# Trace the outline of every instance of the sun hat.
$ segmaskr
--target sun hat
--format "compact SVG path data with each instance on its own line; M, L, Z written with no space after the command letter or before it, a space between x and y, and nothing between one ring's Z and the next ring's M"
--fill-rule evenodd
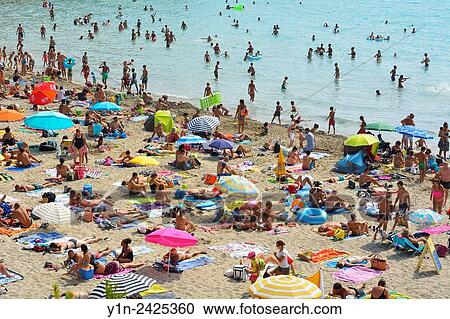
M256 255L257 254L253 251L252 251L248 253L247 258L250 259L254 258Z

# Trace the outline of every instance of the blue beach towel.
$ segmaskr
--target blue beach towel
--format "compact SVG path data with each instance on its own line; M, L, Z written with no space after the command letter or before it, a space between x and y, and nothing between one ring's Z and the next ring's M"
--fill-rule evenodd
M203 255L195 258L182 261L177 264L176 269L179 271L183 271L199 267L210 264L214 262L214 258L207 256Z
M64 235L58 232L51 232L47 233L38 233L19 238L16 241L22 244L26 244L47 243L64 237Z
M20 167L12 166L5 169L6 170L16 172L22 172L29 169L33 169L32 168L40 166L41 165L37 163L33 163L30 167Z
M337 268L337 262L343 258L337 258L335 259L334 259L324 262L323 265L332 268ZM359 265L364 265L368 263L367 261L363 261L360 263L357 264ZM349 267L345 267L342 269L351 268Z
M9 278L5 276L0 274L0 285L6 285L6 284L15 282L21 280L23 280L23 276L19 274L8 269L8 272L14 276L10 278Z

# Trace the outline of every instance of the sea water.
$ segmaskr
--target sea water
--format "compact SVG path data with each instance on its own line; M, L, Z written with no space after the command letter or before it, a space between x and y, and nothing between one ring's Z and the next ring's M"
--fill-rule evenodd
M107 61L111 69L111 84L119 88L123 61L133 59L139 77L144 63L149 67L149 92L164 93L199 104L206 82L210 82L213 90L222 92L224 104L234 110L240 99L244 98L250 109L250 116L263 121L271 121L276 101L280 101L284 108L282 119L288 121L290 113L289 101L295 101L302 116L326 129L326 119L330 105L336 108L337 133L350 134L358 130L358 117L363 114L368 122L384 121L397 127L400 120L411 112L415 114L416 125L435 135L442 123L449 120L450 74L450 42L448 1L404 0L306 0L302 1L286 0L240 0L245 7L244 11L226 10L225 0L156 0L152 1L98 0L55 0L56 20L50 21L48 10L41 7L41 0L2 0L0 10L0 45L6 45L9 50L17 43L15 32L18 22L25 26L25 48L33 54L39 68L42 51L47 49L49 36L55 36L58 51L79 59L85 50L89 54L91 70L95 70L99 82L98 67L102 61ZM247 87L251 77L246 73L249 63L243 60L248 41L263 55L262 59L254 62L256 73L254 80L258 91L255 104L248 101ZM93 13L93 20L99 23L100 31L93 40L87 40L87 31L92 26L74 26L73 20L88 13ZM334 52L332 57L314 55L309 62L306 56L309 47L315 48L321 44L332 44ZM398 65L398 73L410 78L404 85L404 89L397 89L397 82L391 82L389 72L394 65ZM164 36L161 30L167 24L174 32L177 41L169 48L165 48ZM222 52L227 51L231 57L215 56L209 44L203 39L209 35L220 45ZM135 27L138 18L142 20L141 37L131 43L131 29ZM366 39L371 32L390 37L390 41L375 42ZM155 31L158 37L156 42L147 41L144 36L146 30ZM39 29L40 24L46 24L48 34L45 40L40 40ZM218 81L214 80L213 70L217 60L222 66ZM428 70L420 63L426 51L432 62ZM130 27L124 32L118 32L118 23L127 19ZM341 79L334 81L334 63L340 63ZM74 69L74 78L80 80L81 60ZM204 64L203 55L208 50L212 58L211 64ZM280 34L274 37L271 30L274 24L280 25ZM381 63L377 63L373 56L380 49L383 55ZM281 91L281 84L285 76L289 77L287 90ZM349 55L351 46L356 48L357 58L352 60ZM116 18L119 3L123 8L123 17ZM155 11L143 11L144 5L152 5ZM233 19L239 20L240 25L237 29L231 25ZM149 15L155 12L157 21L153 24ZM112 26L101 26L108 18L112 21ZM333 33L333 25L339 24L339 33ZM183 31L180 27L183 20L189 28ZM50 30L54 22L58 25L56 31ZM380 90L381 96L375 96L375 90ZM322 27L326 21L330 27ZM411 34L413 26L418 30Z

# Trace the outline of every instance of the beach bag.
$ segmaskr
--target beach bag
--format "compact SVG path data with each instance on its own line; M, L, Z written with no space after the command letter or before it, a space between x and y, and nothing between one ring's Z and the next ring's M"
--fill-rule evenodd
M215 184L217 180L217 176L212 174L207 174L204 179L204 182L209 185L211 185Z
M356 183L353 181L349 180L348 183L348 188L351 189L355 189L356 187Z
M39 150L42 151L56 151L57 149L57 143L54 141L46 141L48 142L44 142L39 145Z
M247 277L247 267L244 265L237 265L233 266L233 279L239 281L246 281Z
M339 240L343 240L346 236L346 234L344 230L339 228L337 228L334 232L333 237L335 238L333 239Z
M280 142L276 142L274 146L274 148L273 152L277 154L280 152L281 147L279 143Z
M46 198L47 199L47 203L50 203L55 202L56 198L56 195L54 193L50 192L45 192L42 196L42 198Z
M85 177L86 172L87 174L88 169L86 167L82 166L75 166L74 170L75 174L75 179L78 180L83 180Z
M439 244L437 244L435 248L436 248L436 250L438 257L444 258L448 255L449 251L449 250L446 246Z
M383 271L387 270L389 267L386 259L380 255L379 254L375 254L370 260L371 268L374 269L378 270Z
M175 195L174 198L176 199L180 199L180 200L184 198L186 195L186 191L178 189L175 191Z

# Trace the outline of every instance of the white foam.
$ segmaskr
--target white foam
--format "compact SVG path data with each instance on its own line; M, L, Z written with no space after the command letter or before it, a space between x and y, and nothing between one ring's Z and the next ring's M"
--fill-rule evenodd
M450 94L450 85L445 83L441 84L439 84L427 87L426 88L425 90L428 92L440 94Z

